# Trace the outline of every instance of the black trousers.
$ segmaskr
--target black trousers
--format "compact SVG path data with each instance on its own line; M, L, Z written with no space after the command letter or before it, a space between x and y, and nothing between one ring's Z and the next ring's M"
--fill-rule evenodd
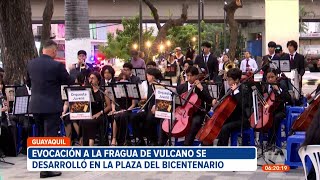
M287 115L283 112L275 112L274 115L273 123L271 128L270 131L271 133L268 139L268 144L274 145L273 144L275 143L276 139L277 138L281 138L276 136L277 135L277 131L280 125L281 120L283 120L286 116Z
M106 125L103 114L98 119L92 120L81 120L80 123L80 135L83 139L83 146L88 146L89 144L89 139L91 139L95 140L98 133L99 137L99 146L103 146L108 145L107 137L106 132Z
M129 114L128 112L125 112L118 114L114 116L114 120L116 121L117 129L117 135L116 137L118 145L121 146L126 142L127 134L129 134L128 132Z
M60 117L61 113L49 113L51 114L45 113L41 113L39 114L33 114L35 121L38 126L39 134L40 137L57 137L61 121Z
M158 128L157 130L160 120L161 119L155 118L154 113L153 115L150 111L148 112L141 112L132 116L132 121L134 136L139 138L139 140L143 140L143 137L147 137L151 142L157 142L158 134Z
M222 128L218 137L218 142L217 146L228 146L229 139L232 132L234 131L241 130L241 126L243 125L243 128L247 128L250 127L250 124L248 120L244 120L243 122L240 120L238 120L228 119L224 124Z

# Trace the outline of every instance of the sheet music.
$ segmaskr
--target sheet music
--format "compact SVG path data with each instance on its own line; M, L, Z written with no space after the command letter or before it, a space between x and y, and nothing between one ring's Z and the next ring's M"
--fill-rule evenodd
M164 79L160 81L160 83L165 85L169 86L173 85L171 83L171 79Z
M214 84L209 84L208 87L209 92L211 96L211 97L216 98L218 98L218 85Z
M280 68L280 64L279 60L272 60L272 64L275 66L270 66L271 68L275 68L279 69Z
M142 81L146 80L145 69L135 69L136 71L136 76L137 76L141 79L139 80L144 80Z
M67 85L62 85L61 88L61 96L62 100L68 100L67 95L65 89L66 86L67 88Z
M139 92L137 88L137 85L135 84L126 84L128 95L129 98L135 99L139 99Z
M115 98L112 90L112 87L105 87L105 94L112 99L114 99Z
M290 65L290 61L288 60L281 60L279 61L280 71L283 72L290 72L291 70Z
M146 100L147 96L148 85L147 81L143 81L140 85L139 83L138 85L140 92L141 98L145 98Z
M299 99L300 95L300 82L299 84L300 80L300 76L297 70L298 69L293 69L291 72L291 77L294 77L291 80L291 81L294 86L293 90L294 94L294 98L297 99Z
M23 96L19 97L16 97L15 101L14 106L13 114L17 115L22 114L27 114L28 112L28 105L30 99L32 99L28 97L30 96Z
M257 125L259 117L258 114L258 103L257 94L257 90L253 90L252 95L253 99L253 103L254 115L255 125Z
M175 103L173 104L181 105L181 98L179 96L175 96ZM177 93L177 91L175 87L169 87L171 86L167 87L167 88L176 93Z
M124 85L122 84L119 84L115 85L114 89L116 98L119 98L126 97L125 88L124 90Z

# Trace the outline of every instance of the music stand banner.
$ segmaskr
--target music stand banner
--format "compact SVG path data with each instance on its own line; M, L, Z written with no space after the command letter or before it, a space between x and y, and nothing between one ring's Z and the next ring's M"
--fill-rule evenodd
M70 114L70 119L73 120L85 120L92 119L91 100L91 93L88 89L82 90L74 90L74 91L69 89L68 91L68 95Z
M173 109L172 104L175 104L173 103L172 102L172 96L170 91L166 89L156 89L155 92L155 105L156 109L155 113L155 117L163 119L171 119L171 114Z
M290 60L280 60L279 63L280 67L280 71L283 72L291 72L290 64Z

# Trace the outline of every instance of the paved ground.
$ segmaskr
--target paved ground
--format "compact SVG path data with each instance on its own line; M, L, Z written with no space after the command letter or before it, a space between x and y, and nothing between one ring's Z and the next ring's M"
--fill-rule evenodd
M208 180L262 180L266 179L275 180L286 179L299 180L304 179L304 173L302 168L293 169L286 173L267 173L262 171L259 166L257 172L64 172L62 176L57 178L49 178L53 180L56 179L84 179L82 180L91 179L97 180L114 179L127 179L134 180L138 179L151 180L157 180L164 179L168 180L185 179ZM15 163L15 165L9 165L0 163L0 180L6 180L25 179L29 180L34 179L39 179L39 172L28 172L26 166L26 156L20 154L19 157L8 157L4 159L9 162ZM307 72L303 79L304 84L303 87L303 92L304 94L312 92L316 87L320 78L320 73L311 73ZM270 153L266 153L267 159L271 159L275 161L279 164L283 164L285 159L284 156L276 156ZM264 160L259 159L258 163L264 164Z

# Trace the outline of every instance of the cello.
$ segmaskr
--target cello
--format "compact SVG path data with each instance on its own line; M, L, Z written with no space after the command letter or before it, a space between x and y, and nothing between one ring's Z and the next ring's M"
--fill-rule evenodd
M320 106L320 91L318 92L317 92L315 96L308 101L309 105L310 104L304 112L297 118L293 124L289 133L289 135L291 135L295 132L293 131L305 131L307 130L315 115Z
M230 96L233 91L229 90L213 108L214 113L212 117L204 124L198 132L196 136L197 139L205 144L210 144L216 139L220 132L222 127L224 124L236 107L237 103L233 98L234 97Z
M201 106L201 100L199 99L197 94L193 92L193 91L196 86L195 84L191 89L190 91L181 94L181 98L184 102L183 101L182 106L177 107L175 110L175 118L173 122L172 127L171 133L172 137L181 137L186 136L189 131L191 126L190 122L192 118L192 114L196 111L199 106ZM167 133L171 132L170 131L169 124L170 123L170 119L165 119L162 124L162 129Z
M276 97L274 92L272 90L271 93L267 96L266 101L259 92L255 89L253 90L257 92L257 96L262 106L257 109L259 109L257 115L253 112L251 116L250 117L250 123L251 127L256 129L259 130L267 130L271 128L273 123L273 111L277 108L277 104L279 103L275 103L275 99Z

